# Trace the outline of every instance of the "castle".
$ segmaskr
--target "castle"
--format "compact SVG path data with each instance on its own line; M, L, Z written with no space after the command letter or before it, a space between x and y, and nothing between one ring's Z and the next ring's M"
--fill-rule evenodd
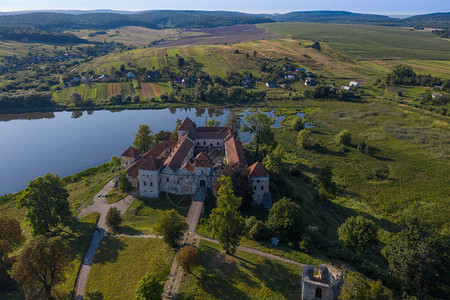
M255 204L263 204L267 207L271 205L269 189L269 175L266 169L258 162L249 167L242 146L237 136L237 131L227 127L199 127L187 117L178 128L178 141L161 141L148 151L143 154L138 150L131 146L121 155L122 169L126 171L131 184L138 189L141 196L152 198L158 197L160 192L165 192L180 195L194 194L198 188L211 188L213 179L220 177L222 171L226 164L230 165L237 164L248 167L253 189L253 199Z
M302 300L314 300L318 299L331 300L336 300L338 297L339 291L343 280L343 276L341 272L329 265L324 264L320 264L317 277L314 274L314 266L307 266L303 267L302 274L301 282L302 292Z

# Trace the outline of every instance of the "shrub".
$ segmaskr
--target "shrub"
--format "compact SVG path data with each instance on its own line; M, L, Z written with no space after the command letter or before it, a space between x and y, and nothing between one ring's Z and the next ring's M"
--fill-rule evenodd
M162 294L164 290L164 282L158 281L156 277L152 274L146 274L139 282L135 294L135 300L160 300Z
M115 207L111 207L108 211L106 218L106 225L114 232L116 232L119 227L122 220L120 213L120 211Z
M189 273L192 269L194 267L198 265L199 263L199 256L198 251L195 247L191 246L187 246L183 248L177 253L176 257L177 261L181 267L184 271Z
M338 142L344 145L350 146L351 142L351 135L349 131L347 130L342 130L337 136Z

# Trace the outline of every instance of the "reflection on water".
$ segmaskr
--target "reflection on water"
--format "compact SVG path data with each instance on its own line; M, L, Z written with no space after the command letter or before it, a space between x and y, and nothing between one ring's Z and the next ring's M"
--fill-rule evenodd
M141 124L148 124L155 134L161 130L174 131L177 119L191 118L199 126L203 126L209 119L214 118L225 125L227 115L232 111L244 115L252 113L245 109L211 109L195 108L179 109L171 108L158 110L91 111L33 113L0 115L0 195L23 189L29 181L48 172L62 176L70 175L90 167L109 161L112 155L120 156L123 151L132 144L136 132ZM281 127L280 122L283 118L274 116L272 112L265 113L276 120L273 127ZM240 137L243 142L251 141L251 135L241 132Z

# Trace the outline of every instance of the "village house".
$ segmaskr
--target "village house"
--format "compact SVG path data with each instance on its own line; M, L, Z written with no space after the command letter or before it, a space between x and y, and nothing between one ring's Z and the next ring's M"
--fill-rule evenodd
M237 164L247 167L247 162L242 145L238 138L236 130L226 127L199 127L187 117L180 125L178 129L178 141L161 141L148 151L143 154L131 146L121 155L122 161L122 169L126 171L129 179L134 188L138 188L139 194L144 197L155 198L162 192L180 195L194 194L198 188L211 188L214 179L220 177L222 171L226 164L230 165ZM257 162L248 168L253 190L253 199L255 204L262 204L266 207L271 207L271 202L269 190L269 174L262 164Z
M358 82L354 81L350 81L349 83L349 87L354 87L359 88L360 86L360 84Z

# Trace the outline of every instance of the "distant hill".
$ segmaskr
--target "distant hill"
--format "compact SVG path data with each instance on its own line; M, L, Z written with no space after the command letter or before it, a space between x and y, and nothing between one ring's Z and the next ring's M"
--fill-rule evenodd
M304 12L292 12L278 15L274 15L272 18L277 21L286 22L301 22L334 23L381 23L394 22L398 20L383 15L367 14L355 13L343 11L308 11Z
M437 13L421 15L414 16L403 19L401 22L403 26L421 27L428 28L433 28L450 29L450 11L445 13Z
M111 29L126 26L138 26L155 29L166 28L205 28L243 24L252 24L274 22L271 19L242 13L217 11L216 12L202 11L149 11L129 14L107 12L74 14L49 12L37 12L22 14L0 16L0 26L18 27L21 26L30 26L42 30L48 30L59 31L71 29Z

